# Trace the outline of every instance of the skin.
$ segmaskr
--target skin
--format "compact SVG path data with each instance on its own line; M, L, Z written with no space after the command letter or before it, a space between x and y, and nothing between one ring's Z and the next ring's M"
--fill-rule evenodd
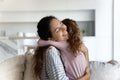
M85 56L87 61L87 65L86 72L84 76L76 80L90 80L90 72L89 59L88 51L87 47L85 47L84 43L82 46L82 50L85 50L84 54L85 52Z
M50 24L51 27L50 28L52 35L52 39L51 37L52 40L61 41L66 41L68 38L68 34L66 25L65 25L60 21L56 19L53 19Z
M66 25L65 25L60 21L56 19L53 19L50 24L51 27L50 28L52 34L52 38L49 38L49 39L57 41L67 41L68 39L68 34ZM89 62L88 51L84 44L82 46L82 50L87 50L83 53L85 53L85 55L88 65L86 69L86 72L84 76L80 78L76 79L79 80L90 80L90 75Z

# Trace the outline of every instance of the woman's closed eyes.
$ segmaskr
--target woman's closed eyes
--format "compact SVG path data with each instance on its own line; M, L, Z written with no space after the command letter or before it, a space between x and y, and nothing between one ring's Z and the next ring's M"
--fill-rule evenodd
M55 30L56 33L60 31L67 31L67 30L63 23L61 21L60 26L61 27L57 27Z

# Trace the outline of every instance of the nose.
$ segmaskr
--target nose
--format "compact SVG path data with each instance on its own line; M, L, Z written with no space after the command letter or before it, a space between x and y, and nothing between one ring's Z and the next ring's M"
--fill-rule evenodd
M64 34L67 34L69 32L65 31Z
M66 31L65 30L63 35L66 36L68 35L68 32Z
M63 31L66 31L66 27L63 23L61 27Z

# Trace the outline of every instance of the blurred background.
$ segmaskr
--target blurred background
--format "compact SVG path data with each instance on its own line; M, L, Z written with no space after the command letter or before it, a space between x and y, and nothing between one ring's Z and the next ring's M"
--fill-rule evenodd
M38 22L42 17L50 15L56 16L57 18L61 20L65 18L70 18L76 20L83 35L83 40L85 44L88 48L89 52L90 61L108 61L113 59L119 61L120 61L120 34L120 23L119 25L120 17L120 8L119 10L120 5L120 1L118 0L0 0L0 60L4 60L8 58L16 55L25 54L29 47L34 54L32 48L37 46L37 41L39 38L36 33L37 31L36 27Z

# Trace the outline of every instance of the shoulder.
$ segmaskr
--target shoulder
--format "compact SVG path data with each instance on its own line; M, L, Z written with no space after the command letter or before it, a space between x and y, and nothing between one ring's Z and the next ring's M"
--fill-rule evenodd
M59 51L56 47L52 46L51 46L46 50L49 51Z
M54 46L50 46L47 50L47 55L60 55L60 51L55 47Z
M89 54L88 49L85 45L84 42L81 46L81 50L83 53L87 61L88 63L89 61Z
M88 48L84 45L86 44L82 44L81 47L81 49L85 56L88 56Z

